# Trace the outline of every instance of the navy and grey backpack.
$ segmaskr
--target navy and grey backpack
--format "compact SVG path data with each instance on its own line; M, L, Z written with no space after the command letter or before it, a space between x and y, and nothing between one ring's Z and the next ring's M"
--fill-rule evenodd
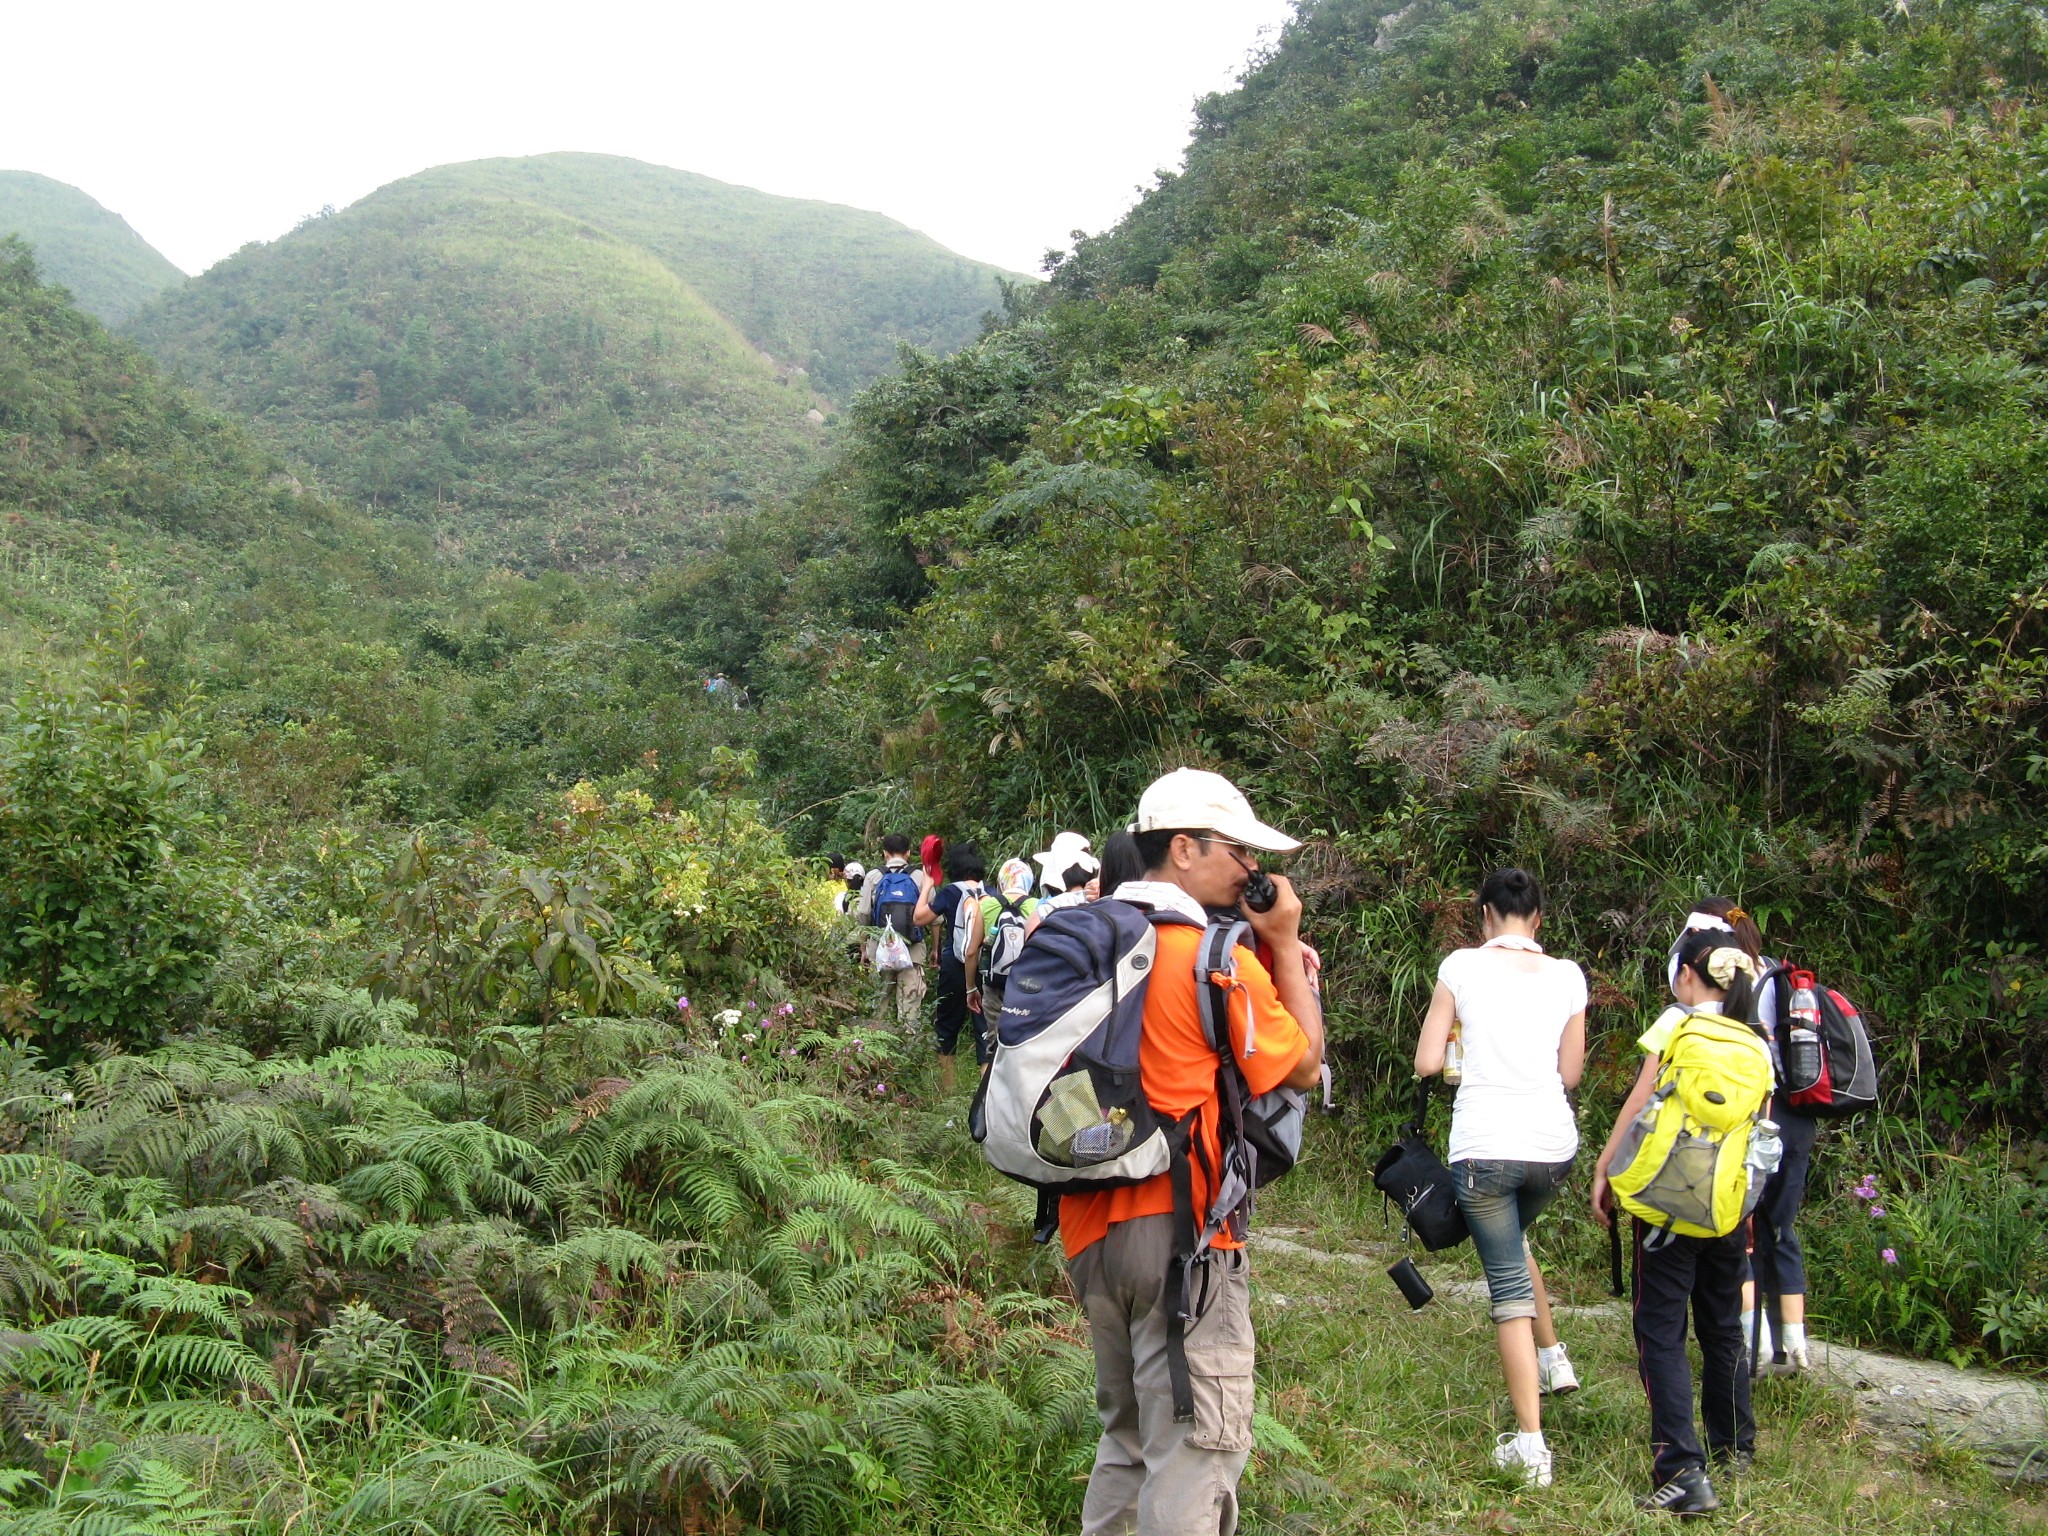
M1144 911L1125 902L1103 901L1050 913L1010 968L1001 1012L995 1023L996 1053L980 1093L971 1129L996 1169L1045 1192L1064 1193L1136 1183L1170 1171L1169 1123L1153 1111L1138 1081L1145 991L1156 954L1156 936Z

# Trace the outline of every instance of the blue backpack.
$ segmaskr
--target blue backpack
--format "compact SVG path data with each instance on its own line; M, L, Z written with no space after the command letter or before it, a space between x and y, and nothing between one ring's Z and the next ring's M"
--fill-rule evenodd
M918 879L908 868L892 869L886 867L881 871L875 890L871 916L872 927L892 928L911 943L921 942L924 930L912 921L922 895Z

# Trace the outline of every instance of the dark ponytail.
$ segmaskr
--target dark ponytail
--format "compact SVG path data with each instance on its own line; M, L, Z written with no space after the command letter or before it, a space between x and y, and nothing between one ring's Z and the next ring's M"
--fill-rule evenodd
M1748 971L1737 966L1731 969L1729 981L1725 984L1713 977L1713 955L1723 951L1742 956L1753 966L1756 960L1734 935L1717 930L1695 930L1686 934L1679 947L1678 964L1681 969L1690 969L1706 987L1722 993L1721 1011L1732 1018L1751 1022L1755 1004L1754 981Z
M1482 909L1490 907L1501 917L1528 918L1540 914L1543 908L1543 894L1539 882L1528 871L1518 868L1503 868L1489 874L1479 889L1477 900Z

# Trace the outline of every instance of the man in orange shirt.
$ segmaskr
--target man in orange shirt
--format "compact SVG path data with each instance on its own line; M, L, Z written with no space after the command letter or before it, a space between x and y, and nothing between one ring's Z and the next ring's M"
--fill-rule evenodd
M1248 1258L1228 1231L1218 1236L1195 1295L1207 1303L1185 1326L1185 1353L1194 1406L1193 1422L1176 1421L1169 1358L1168 1274L1175 1258L1174 1203L1170 1174L1134 1186L1067 1196L1060 1201L1061 1232L1075 1290L1090 1325L1103 1430L1083 1506L1083 1536L1231 1536L1237 1525L1237 1486L1252 1443L1254 1341L1249 1309ZM1154 783L1142 797L1134 831L1147 874L1107 895L1189 920L1161 925L1144 1010L1139 1072L1146 1097L1161 1116L1177 1120L1196 1110L1193 1209L1206 1213L1215 1194L1206 1170L1218 1167L1218 1058L1203 1029L1194 963L1208 909L1236 906L1261 852L1289 852L1300 843L1255 818L1243 794L1217 774L1181 768ZM1231 1044L1252 1096L1283 1086L1305 1089L1318 1082L1323 1043L1320 1009L1304 964L1298 898L1285 878L1274 878L1279 898L1268 912L1245 913L1271 964L1242 949L1235 958L1247 1008L1231 998Z

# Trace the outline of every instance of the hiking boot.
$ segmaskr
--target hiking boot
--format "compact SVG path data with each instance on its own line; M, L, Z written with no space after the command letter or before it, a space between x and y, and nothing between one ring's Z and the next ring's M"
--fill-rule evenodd
M1492 1452L1493 1465L1499 1470L1517 1474L1525 1486L1543 1488L1553 1484L1552 1455L1548 1448L1527 1455L1519 1449L1517 1436L1513 1433L1501 1433Z
M1695 1466L1682 1469L1653 1493L1637 1500L1639 1509L1682 1516L1703 1516L1716 1510L1721 1506L1704 1468Z
M1565 1353L1562 1344L1556 1346L1554 1358L1546 1360L1539 1351L1539 1388L1541 1393L1558 1396L1566 1395L1580 1390L1580 1383L1574 1368Z

